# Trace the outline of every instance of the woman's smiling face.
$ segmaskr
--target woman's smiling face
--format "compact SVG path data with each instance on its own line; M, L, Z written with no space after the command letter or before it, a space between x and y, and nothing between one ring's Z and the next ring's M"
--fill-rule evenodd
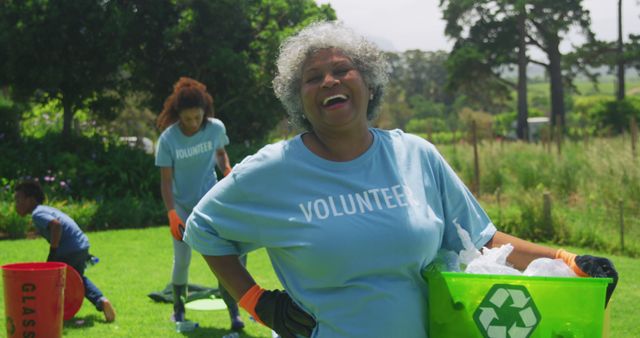
M330 48L317 51L306 60L302 68L302 77L301 94L304 113L314 129L326 129L337 130L349 127L367 125L367 110L370 92L360 73L351 60L339 49Z

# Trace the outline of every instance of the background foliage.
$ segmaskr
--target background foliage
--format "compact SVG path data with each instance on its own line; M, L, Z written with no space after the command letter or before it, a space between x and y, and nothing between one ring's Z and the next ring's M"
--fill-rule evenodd
M217 115L226 122L231 140L235 142L263 142L267 134L284 115L270 87L274 67L273 60L282 39L309 22L335 18L335 12L327 5L318 6L313 0L226 0L218 1L196 0L160 0L151 2L138 0L88 1L6 1L0 2L0 71L0 85L17 103L54 102L64 111L62 131L65 139L71 137L74 116L83 109L95 120L114 120L129 95L143 96L142 107L158 112L179 76L191 76L207 85L214 98ZM10 110L5 112L20 115L22 110Z
M233 164L267 143L294 135L271 89L275 58L281 40L312 21L337 18L333 8L308 0L230 0L86 1L82 2L41 0L23 2L0 0L0 236L28 237L27 220L17 217L12 207L12 188L19 179L37 177L45 187L51 203L70 213L88 230L141 227L164 223L164 211L159 194L159 174L151 155L141 147L157 139L156 116L177 77L189 75L205 83L214 96L216 114L226 125L232 143L227 149ZM472 1L440 1L448 25L446 33L457 41L452 52L412 50L386 53L391 65L391 79L376 127L401 128L436 143L467 184L473 180L470 123L475 122L480 143L480 198L493 217L511 232L532 239L581 244L610 251L621 251L610 226L619 198L625 201L624 211L631 217L637 216L638 173L627 144L633 118L640 122L640 80L632 75L626 78L626 98L615 98L614 78L606 73L624 60L627 70L638 67L638 37L630 36L624 46L624 59L611 51L612 42L591 40L570 54L555 55L555 43L563 40L569 27L589 28L588 13L582 10L581 0L569 5L546 0L524 2ZM560 105L566 114L562 134L565 141L563 155L553 155L550 141L559 135L546 125L531 140L543 145L495 141L516 139L514 127L522 111L517 99L523 97L516 72L523 64L514 51L521 39L522 14L531 37L526 48L544 48L547 60L527 59L526 115L551 118ZM540 195L549 190L554 202L553 228L542 227ZM637 255L637 247L629 243L624 252ZM636 236L632 225L628 236Z

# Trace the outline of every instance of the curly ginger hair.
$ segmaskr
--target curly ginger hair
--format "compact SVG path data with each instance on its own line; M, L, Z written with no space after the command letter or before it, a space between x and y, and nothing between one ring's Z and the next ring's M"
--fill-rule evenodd
M156 126L162 131L179 120L179 115L182 110L192 108L202 108L204 112L204 117L202 123L205 124L208 117L214 117L213 98L207 91L207 87L203 83L188 77L180 77L178 81L174 84L172 94L168 96L164 103L163 108L157 119Z

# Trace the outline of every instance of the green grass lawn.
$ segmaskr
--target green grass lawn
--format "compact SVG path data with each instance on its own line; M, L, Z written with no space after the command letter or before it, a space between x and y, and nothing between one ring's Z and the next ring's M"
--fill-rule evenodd
M114 305L117 313L116 322L109 324L105 323L102 313L96 311L92 304L86 300L75 318L65 323L63 333L64 337L182 337L183 334L175 332L175 326L169 319L172 313L172 305L168 303L156 303L146 295L151 292L163 290L170 280L172 260L172 251L171 238L167 227L145 229L108 231L87 233L92 244L91 252L100 258L100 263L86 271L86 275L98 286ZM48 245L44 239L40 238L33 240L0 241L1 264L45 260L48 252ZM200 328L184 335L191 337L219 338L229 333L230 324L226 310L220 311L187 311L187 318L200 323ZM264 250L250 254L248 264L257 281L266 288L274 288L279 286ZM190 272L190 283L217 287L217 281L200 255L194 252ZM242 337L271 337L269 329L250 321L246 312L241 311L247 326ZM5 324L3 320L0 336L5 336ZM1 292L0 304L4 304L4 292ZM4 305L0 311L0 318L4 318ZM83 320L84 324L76 325L77 320Z
M93 254L100 258L100 263L88 270L87 274L114 304L118 315L116 322L109 324L105 323L101 314L86 300L75 318L64 324L64 337L198 337L219 338L228 333L229 322L226 311L187 311L187 318L200 323L201 328L189 333L176 333L169 319L173 307L167 303L157 303L148 298L147 293L163 290L170 278L172 255L171 241L167 227L145 229L105 231L89 233ZM636 337L640 326L637 322L637 310L640 303L640 288L636 285L640 277L640 259L608 255L614 262L620 274L620 282L611 303L611 337ZM45 240L40 238L33 240L0 241L0 264L19 262L39 261L45 259L48 247ZM265 288L275 288L280 286L263 249L249 255L248 267L258 282ZM217 287L217 282L200 256L194 252L190 274L190 283ZM246 312L242 311L247 327L241 337L270 337L270 330L249 320ZM0 336L6 332L4 320L0 327ZM567 248L578 253L587 253L580 248ZM0 304L4 304L4 292L0 292ZM0 309L0 318L4 318L4 305Z

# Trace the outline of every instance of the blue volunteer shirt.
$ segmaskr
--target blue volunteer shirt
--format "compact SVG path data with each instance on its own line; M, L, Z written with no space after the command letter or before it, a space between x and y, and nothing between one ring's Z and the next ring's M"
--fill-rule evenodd
M373 144L364 154L350 162L332 162L316 156L305 147L300 137L267 146L235 167L229 179L224 179L205 195L188 219L185 242L204 255L224 255L245 253L260 247L266 248L280 282L296 302L316 319L318 324L312 337L386 337L423 338L427 336L427 285L420 273L434 258L440 248L460 251L463 247L453 224L454 220L467 230L478 249L492 238L496 229L476 200L433 146L425 140L398 130L390 131L370 129L374 136Z
M89 248L89 242L87 237L82 231L75 221L63 212L50 206L38 205L32 212L32 218L33 224L40 235L50 242L51 242L49 224L51 221L56 220L61 224L61 237L56 254L62 256Z
M217 181L215 170L216 161L215 152L229 143L224 124L219 119L209 118L203 127L198 132L191 136L184 135L180 129L178 123L173 124L162 133L158 141L156 152L155 165L159 167L171 167L173 171L173 192L174 202L186 210L191 210L199 200Z

